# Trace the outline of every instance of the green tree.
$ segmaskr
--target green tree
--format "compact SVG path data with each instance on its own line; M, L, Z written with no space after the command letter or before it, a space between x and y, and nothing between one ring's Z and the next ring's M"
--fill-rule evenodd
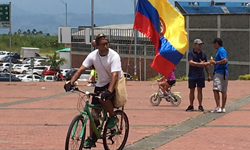
M55 70L59 70L61 65L63 65L66 61L66 59L62 58L60 58L57 54L59 53L54 52L54 54L50 56L51 55L47 55L48 59L48 60L41 63L41 65L45 65L49 66L53 69Z

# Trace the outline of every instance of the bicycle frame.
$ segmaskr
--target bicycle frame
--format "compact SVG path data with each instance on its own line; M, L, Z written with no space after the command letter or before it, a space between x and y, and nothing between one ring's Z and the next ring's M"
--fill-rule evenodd
M87 100L85 104L84 110L79 114L84 115L85 115L84 119L83 123L84 122L82 130L80 135L80 139L82 139L82 137L84 134L84 130L86 126L88 118L90 120L90 124L92 125L93 130L99 140L100 136L101 138L101 132L104 125L105 119L107 116L107 112L103 106L97 106L93 104L89 104L89 100ZM94 122L94 118L93 118L89 109L89 108L100 109L102 110L103 114L103 118L101 120L100 128L97 128ZM77 128L78 124L79 123L75 124L75 126L71 135L73 137ZM89 94L88 97L89 99Z

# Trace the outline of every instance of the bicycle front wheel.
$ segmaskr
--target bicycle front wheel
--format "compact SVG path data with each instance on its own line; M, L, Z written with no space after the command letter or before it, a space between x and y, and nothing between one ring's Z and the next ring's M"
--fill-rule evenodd
M115 127L111 129L108 129L107 126L108 123L106 122L103 133L103 143L105 150L122 150L124 147L127 141L128 136L129 132L129 123L128 118L126 114L120 110L116 110L115 112L117 117L119 120L119 121Z
M86 131L86 125L84 125L84 117L81 115L77 115L72 121L69 127L67 134L65 145L65 150L82 150L83 148L83 143L85 139Z
M158 106L159 105L161 101L161 96L160 98L159 94L155 93L156 94L152 94L150 97L150 101L151 105L156 106Z

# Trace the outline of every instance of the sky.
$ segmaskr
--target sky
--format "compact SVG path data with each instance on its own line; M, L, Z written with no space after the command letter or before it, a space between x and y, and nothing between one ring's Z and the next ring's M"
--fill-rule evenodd
M56 23L51 23L55 26L52 31L57 32L57 27L65 24L64 17L66 13L66 9L65 4L67 4L67 12L69 17L68 20L68 26L73 26L82 25L81 23L75 24L71 23L82 17L79 19L90 20L91 13L91 4L92 0L0 0L0 4L9 4L11 1L12 15L11 15L13 22L12 27L16 30L21 26L26 30L29 28L38 28L37 25L31 24L32 20L27 16L34 15L38 16L39 21L39 15L52 15L56 17L52 18L58 22ZM99 14L106 14L129 15L134 14L134 0L94 0L94 13L97 17ZM246 2L250 2L250 0L215 0L215 2L236 1ZM99 18L97 25L103 23L110 21L108 19L104 21ZM0 33L7 33L9 28L5 29L0 29ZM179 0L182 1L187 1L192 2L197 1L195 0ZM174 0L169 0L169 1L174 7ZM202 1L209 1L211 0L196 0L201 2ZM44 24L43 27L50 28L52 28L48 26L46 27L46 24ZM120 24L119 19L115 18L113 20L117 19ZM83 24L85 25L90 25L90 21L89 24ZM41 30L45 30L47 29L38 29ZM87 15L90 18L86 18ZM39 28L40 28L42 24L40 24ZM133 21L133 17L131 20ZM125 21L122 23L126 23Z
M91 1L93 0L1 0L0 3L1 4L7 3L11 2L13 7L13 8L17 8L22 9L29 13L40 14L62 14L66 12L65 3L67 3L67 9L68 13L73 12L73 13L84 14L91 14ZM134 12L134 0L94 0L94 12L97 13L118 14L133 14ZM211 1L209 0L180 0L183 1ZM215 2L226 1L239 1L237 0L215 0ZM169 0L169 1L173 6L174 4L174 0ZM238 0L244 2L250 1L248 0Z

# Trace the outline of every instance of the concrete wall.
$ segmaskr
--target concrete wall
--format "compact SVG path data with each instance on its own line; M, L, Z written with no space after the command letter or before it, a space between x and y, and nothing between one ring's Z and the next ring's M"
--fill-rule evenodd
M66 63L65 61L64 65L60 66L60 69L67 69L71 68L71 57L70 52L59 52L60 58L65 58L66 59Z
M186 23L186 29L188 33L189 41L190 45L188 51L193 49L193 39L199 38L205 43L202 47L202 49L207 55L209 59L211 56L215 56L216 51L213 47L213 43L212 42L214 38L219 37L223 40L223 44L228 53L229 67L228 69L230 74L229 79L233 80L238 79L238 75L249 74L250 72L250 46L249 42L250 38L250 26L249 24L250 20L250 16L247 14L226 14L218 15L213 14L209 15L185 15ZM210 72L213 72L213 68L210 66Z

